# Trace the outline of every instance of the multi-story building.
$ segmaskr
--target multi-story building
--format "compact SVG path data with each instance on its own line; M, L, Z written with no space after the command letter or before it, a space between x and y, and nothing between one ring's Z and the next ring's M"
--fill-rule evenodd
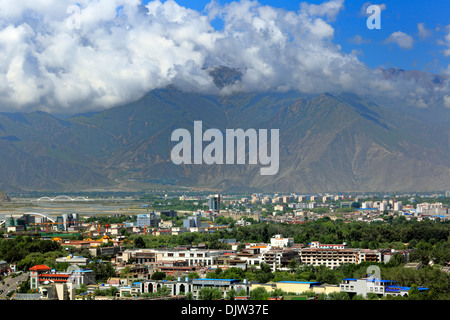
M228 292L233 289L237 292L244 290L248 295L250 291L250 284L248 284L246 280L242 281L235 279L210 279L206 278L192 279L179 277L178 280L169 281L165 280L153 280L136 283L135 287L138 288L140 293L156 292L163 287L167 287L169 291L169 295L175 296L185 294L189 292L193 294L194 299L198 299L200 291L204 288L218 288L223 294L223 298L225 298Z
M309 244L310 246L310 248L331 249L347 249L348 247L349 246L345 243L341 244L322 244L318 241L313 241Z
M343 264L358 264L365 261L376 262L383 262L383 251L379 250L359 249L352 249L348 248L346 243L342 244L322 244L318 241L310 242L310 247L300 249L299 251L301 263L316 266L324 265L329 268L335 268Z
M250 289L250 284L248 284L246 280L242 281L235 279L215 279L202 278L198 279L192 279L192 291L194 299L198 299L199 297L200 290L204 288L218 288L223 294L224 299L228 292L233 289L237 292L244 290L248 296L249 295Z
M298 251L294 250L286 249L272 249L267 251L266 251L261 254L261 261L269 265L272 271L279 270L287 270L288 263L294 260L300 261Z
M366 298L368 293L372 293L376 294L380 297L388 295L401 296L407 296L410 289L410 287L397 286L396 281L371 278L364 278L360 279L352 278L343 279L340 285L340 291L349 293L350 296L357 295L361 295ZM419 292L423 292L429 290L428 288L418 287Z
M220 208L221 198L219 194L214 194L216 195L210 195L209 198L209 210L219 212L220 210Z
M417 204L416 211L417 214L428 215L447 215L448 213L448 207L446 207L440 202L436 203L425 203Z
M329 268L335 268L343 264L354 264L358 263L358 256L356 252L352 249L335 249L313 248L304 248L299 251L300 259L301 263L309 265L317 266L324 265Z
M53 297L60 300L70 300L74 299L74 290L84 284L89 285L95 283L95 274L91 269L85 268L77 268L71 271L64 272L56 272L46 265L36 265L29 269L30 271L30 288L39 292L48 297Z
M281 248L286 247L290 247L294 245L294 239L292 238L284 238L280 235L278 234L271 238L270 242L272 247L277 247Z
M183 227L187 229L201 227L201 216L199 215L195 215L188 217L189 218L183 220Z
M384 212L382 211L388 210L388 205L387 201L383 201L379 203L379 211Z
M168 250L163 253L161 260L186 260L189 266L211 266L216 264L218 258L223 252L219 250L202 250L192 249L190 250Z
M154 213L150 213L152 214L138 214L137 217L136 226L140 228L154 227L158 227L159 223L161 220L161 218Z
M216 264L218 257L226 252L232 253L235 251L229 250L211 250L189 249L141 249L137 250L126 250L122 252L121 262L127 263L133 259L138 263L143 264L161 261L186 261L188 266L211 266Z

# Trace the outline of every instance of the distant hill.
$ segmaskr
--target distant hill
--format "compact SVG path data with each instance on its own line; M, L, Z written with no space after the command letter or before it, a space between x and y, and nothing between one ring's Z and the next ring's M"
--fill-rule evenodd
M349 93L307 96L298 92L237 93L229 96L211 95L183 92L172 87L152 91L135 102L100 112L72 116L63 120L42 112L9 114L0 112L0 188L8 192L41 190L58 191L84 190L94 188L144 188L144 183L168 183L180 186L220 190L292 192L359 191L429 191L450 189L450 124L432 125L420 119L384 108L362 97ZM202 120L204 129L217 128L223 132L228 128L280 129L280 170L276 176L260 176L259 166L241 165L174 165L170 159L170 150L176 144L170 141L171 132L180 127L192 131L194 120ZM218 81L225 83L239 80L239 72L227 71Z

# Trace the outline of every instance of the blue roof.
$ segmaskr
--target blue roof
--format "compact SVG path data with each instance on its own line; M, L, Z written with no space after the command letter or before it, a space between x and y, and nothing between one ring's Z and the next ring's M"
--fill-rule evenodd
M194 280L198 280L211 281L239 281L236 279L224 279L208 278L198 278Z
M302 281L280 281L277 283L286 283L301 284L317 284L321 282Z
M386 283L391 282L397 282L392 280L388 280L378 279L372 278L370 279L366 279L366 281L377 282L382 282Z
M388 286L385 291L390 292L408 291L412 288L411 287L395 286ZM429 288L419 287L418 288L419 291L429 290Z
M386 283L391 282L395 282L397 281L389 280L377 279L373 278L370 278L366 279L366 281L377 282L382 282ZM356 281L359 279L355 278L347 278L343 279L343 281Z

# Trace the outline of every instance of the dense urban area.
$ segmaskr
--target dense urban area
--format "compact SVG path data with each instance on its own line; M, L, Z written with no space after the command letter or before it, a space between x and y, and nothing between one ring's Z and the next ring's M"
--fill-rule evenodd
M248 195L153 193L124 195L82 194L74 196L58 195L2 195L0 218L1 227L0 250L0 298L18 300L223 300L450 300L450 215L449 211L450 195L449 191L435 194L328 194L305 195L253 194ZM90 214L82 211L95 206Z

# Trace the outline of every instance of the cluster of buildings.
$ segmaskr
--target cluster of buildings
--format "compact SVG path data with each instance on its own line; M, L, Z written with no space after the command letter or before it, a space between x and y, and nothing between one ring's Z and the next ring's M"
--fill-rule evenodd
M86 258L70 256L59 258L58 262L67 262L70 266L66 272L57 272L44 265L37 265L30 268L30 278L31 288L36 291L30 298L67 300L84 299L96 290L106 290L116 287L116 298L139 297L146 293L156 293L165 286L167 296L176 299L190 292L194 299L198 299L202 288L219 288L225 299L232 288L242 299L248 299L251 290L262 286L269 292L280 289L291 294L299 295L309 292L329 294L333 292L344 292L366 296L370 291L381 297L387 295L408 295L409 288L396 285L394 281L375 279L344 279L340 285L334 285L304 281L284 281L264 283L257 283L234 279L212 279L206 276L217 268L225 270L231 267L246 269L252 266L259 268L262 263L268 264L272 270L290 270L292 261L304 264L333 268L346 263L360 263L364 261L387 262L394 252L379 250L349 249L346 244L334 245L311 242L308 247L296 246L292 239L277 235L271 239L270 244L246 244L242 251L230 250L211 250L195 248L153 249L123 249L111 257L117 276L101 284L96 284L94 274L90 269L83 267L88 262ZM156 272L163 272L167 275L173 275L172 280L153 280L152 275ZM82 295L74 293L83 283L89 289ZM197 273L200 278L190 278L189 274ZM22 299L21 295L15 295L13 299ZM399 252L406 257L409 252ZM126 275L121 271L128 267ZM420 292L428 288L419 288Z
M214 221L218 216L231 217L237 226L249 224L249 219L256 222L267 221L290 223L303 223L327 216L333 219L368 221L383 220L379 217L387 210L394 214L422 218L438 217L448 219L448 208L440 203L425 203L407 207L395 199L375 202L371 201L362 202L361 207L352 212L340 212L339 216L333 212L321 213L309 211L317 207L330 206L327 202L340 200L339 207L350 207L357 199L350 200L342 196L267 196L255 195L235 201L248 207L244 210L223 210L223 198L219 195L208 196L208 210L195 212L183 220L182 226L174 226L174 218L178 213L172 210L138 214L135 222L100 225L93 223L86 224L79 221L76 214L59 216L52 224L46 217L28 215L19 217L12 217L4 223L6 227L45 225L55 230L73 231L88 230L90 236L82 240L65 240L55 237L53 241L59 241L63 247L72 247L89 250L92 256L109 256L117 275L101 285L96 284L94 273L85 267L89 262L86 258L70 256L58 258L56 262L67 263L70 267L64 272L58 272L44 265L36 265L29 270L31 288L35 291L30 298L67 300L82 299L75 291L82 285L87 285L89 295L96 290L118 289L116 298L139 296L146 293L157 292L164 286L172 297L182 296L190 291L194 299L198 298L201 289L207 287L220 288L224 297L233 289L246 297L253 288L264 287L268 292L278 289L296 294L307 292L321 293L344 292L366 296L372 292L379 296L392 295L407 295L410 288L398 286L394 281L368 278L358 279L344 279L340 285L329 285L316 282L286 281L262 284L232 279L209 279L208 273L218 268L224 270L235 267L245 270L267 264L271 270L289 271L297 264L335 268L345 264L359 264L363 262L387 263L395 253L401 254L406 263L410 250L396 251L389 249L379 249L375 250L350 248L345 244L323 244L314 240L306 246L293 243L294 239L276 235L267 243L238 243L233 239L219 239L231 245L231 249L215 250L207 249L202 245L171 248L145 249L126 249L123 245L125 228L128 234L179 234L185 232L211 232L228 226L215 225ZM274 213L263 218L257 205L274 204ZM155 280L151 277L156 271L172 276L173 280ZM190 279L189 274L197 273L201 278ZM0 272L7 267L0 263ZM16 294L15 299L26 298ZM419 288L421 292L429 289ZM123 276L123 269L128 273ZM293 209L285 212L286 208Z
M4 226L7 232L22 232L30 228L39 229L44 228L42 229L61 231L67 231L72 228L72 229L80 224L79 217L78 213L67 214L63 214L54 218L44 214L29 213L27 214L11 214L5 217Z

